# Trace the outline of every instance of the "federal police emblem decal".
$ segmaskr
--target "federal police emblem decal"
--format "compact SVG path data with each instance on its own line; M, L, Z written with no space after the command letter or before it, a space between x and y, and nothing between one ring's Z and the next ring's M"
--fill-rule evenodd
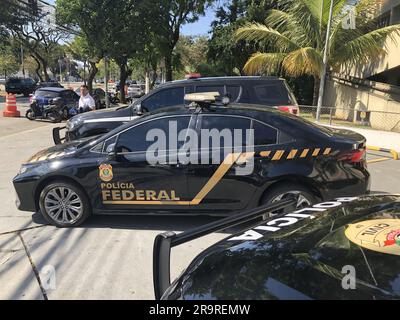
M101 180L105 182L108 182L112 180L113 179L113 175L112 166L109 164L101 164L99 167L99 175Z

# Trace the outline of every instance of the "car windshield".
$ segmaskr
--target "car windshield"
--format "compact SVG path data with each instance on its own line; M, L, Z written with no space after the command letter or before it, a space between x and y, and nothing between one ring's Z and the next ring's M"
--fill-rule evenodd
M58 97L59 93L58 92L43 90L39 90L35 92L35 96L38 97L50 98L54 98Z

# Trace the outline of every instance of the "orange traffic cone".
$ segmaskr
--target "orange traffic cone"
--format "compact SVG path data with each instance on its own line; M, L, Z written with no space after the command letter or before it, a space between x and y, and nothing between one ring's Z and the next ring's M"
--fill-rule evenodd
M17 109L16 101L16 97L15 94L6 94L6 106L4 111L3 114L4 117L20 117L20 113Z

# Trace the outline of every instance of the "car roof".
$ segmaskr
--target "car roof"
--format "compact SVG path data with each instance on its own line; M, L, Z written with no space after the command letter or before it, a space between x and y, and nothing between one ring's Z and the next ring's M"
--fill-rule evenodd
M190 79L186 79L176 80L164 83L159 86L160 87L169 86L179 84L192 84L204 82L215 82L222 81L220 82L241 81L261 81L259 80L270 81L277 80L284 81L284 79L279 77L273 76L226 76L222 77L207 77Z
M56 92L69 91L73 91L71 90L66 88L54 87L42 87L36 90L39 91L49 91Z

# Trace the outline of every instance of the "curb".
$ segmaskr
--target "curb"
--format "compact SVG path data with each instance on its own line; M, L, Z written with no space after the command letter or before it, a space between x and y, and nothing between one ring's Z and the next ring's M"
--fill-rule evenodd
M367 150L370 150L383 152L390 153L392 156L393 160L399 160L399 155L397 151L393 149L388 149L377 147L371 146L367 146Z

